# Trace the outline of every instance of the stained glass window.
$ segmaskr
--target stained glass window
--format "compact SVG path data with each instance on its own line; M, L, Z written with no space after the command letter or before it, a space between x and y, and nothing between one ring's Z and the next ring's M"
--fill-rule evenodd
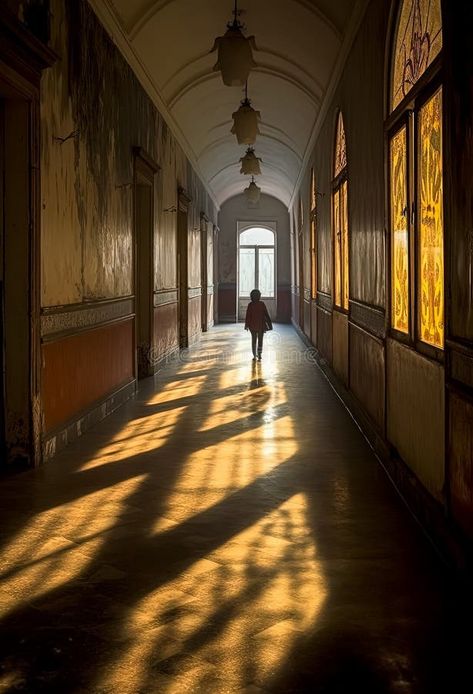
M347 310L349 306L349 259L348 236L348 185L345 179L340 189L340 209L341 251L342 273L342 307Z
M401 7L395 40L394 62L392 74L392 111L400 103L439 53L442 47L442 33L441 0L404 0Z
M336 305L347 310L349 306L349 238L348 215L348 184L346 178L346 171L347 163L345 133L342 115L340 111L337 122L337 133L335 149L335 158L334 173L336 178L333 199L333 220L334 272L334 299Z
M317 206L317 201L315 177L313 168L311 171L310 194L310 246L311 258L310 256L311 264L311 298L315 300L317 291L317 249L316 228Z
M419 341L440 349L444 347L444 300L442 119L442 89L440 85L432 95L432 80L437 80L440 69L431 74L430 82L417 86L410 103L404 99L442 50L441 0L401 0L395 37L392 70L391 103L392 109L400 105L397 123L392 126L389 142L391 267L391 325L396 330L410 336L412 340ZM416 317L415 334L409 335L414 313ZM410 277L417 291L411 291ZM416 143L415 148L408 143Z
M418 170L418 194L419 252L418 284L419 298L419 330L421 340L438 347L442 348L444 339L444 309L443 220L442 151L442 92L440 88L421 108L419 114Z
M392 138L390 144L390 207L391 229L391 320L393 328L404 333L409 333L409 252L408 221L407 174L407 129L404 125Z
M334 177L338 176L347 165L346 144L345 132L342 114L343 113L339 112L337 122L336 145L335 152L334 173Z

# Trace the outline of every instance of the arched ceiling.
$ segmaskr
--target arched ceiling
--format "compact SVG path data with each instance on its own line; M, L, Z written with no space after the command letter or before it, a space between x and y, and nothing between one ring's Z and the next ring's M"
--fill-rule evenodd
M215 37L223 35L232 16L233 0L88 0L166 119L173 132L219 206L227 199L242 192L250 180L239 173L239 160L245 150L230 132L233 122L231 117L244 95L241 87L224 87L220 73L213 71L217 53L210 53ZM246 26L246 35L254 35L258 50L253 54L257 64L249 76L248 91L253 107L261 112L260 134L255 145L255 153L264 160L258 183L262 190L290 206L317 129L337 80L366 4L365 0L240 0L239 6L243 11L240 19Z

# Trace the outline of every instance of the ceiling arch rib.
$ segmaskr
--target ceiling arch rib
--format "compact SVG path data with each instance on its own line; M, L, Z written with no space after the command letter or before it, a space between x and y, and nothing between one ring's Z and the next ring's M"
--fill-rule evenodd
M288 74L259 65L251 70L254 76L259 73L265 75L269 75L285 81L291 84L306 95L305 96L316 105L320 105L320 99L316 96L302 84ZM169 108L173 109L177 102L188 92L205 82L211 80L218 80L220 83L220 73L212 72L205 74L196 76L190 80L185 84L171 97L167 101ZM252 98L252 102L257 100ZM235 108L239 105L236 103Z
M243 151L242 146L237 145L234 140L234 136L231 134L231 139L227 136L219 138L205 146L203 150L199 151L197 155L200 161L203 161L207 156L211 156L212 151L216 149L221 149L224 145L233 144L237 147L239 152ZM260 152L260 143L268 139L274 142L276 146L281 146L286 148L298 163L299 167L302 160L299 154L285 142L275 137L264 132L263 131L254 147L256 149Z
M137 36L146 24L147 24L168 5L176 0L142 0L141 2L131 3L127 3L130 7L134 4L138 6L134 12L129 13L125 27L132 41ZM310 0L291 0L290 1L301 6L307 11L317 17L317 19L329 28L340 41L343 33L341 28L336 24L326 11L323 11L319 5ZM230 13L232 8L231 3L225 9L228 21L231 17ZM247 0L245 5L251 4L251 0ZM242 12L245 13L245 8Z
M112 35L119 34L118 45L133 66L138 65L146 76L144 84L152 83L151 97L159 94L159 106L191 161L195 162L210 192L220 203L242 184L238 166L232 165L242 154L230 132L232 123L231 116L244 96L240 87L224 87L219 73L212 70L217 56L209 52L215 37L223 34L233 6L231 0L90 0L93 7L107 8L98 15L115 18L107 27ZM363 0L240 0L248 32L255 35L258 49L255 53L256 66L250 74L250 97L255 108L261 112L260 135L256 144L257 154L263 157L262 189L289 203L300 178L301 162L305 161L311 136L324 105L326 96L347 42L346 36L354 10Z

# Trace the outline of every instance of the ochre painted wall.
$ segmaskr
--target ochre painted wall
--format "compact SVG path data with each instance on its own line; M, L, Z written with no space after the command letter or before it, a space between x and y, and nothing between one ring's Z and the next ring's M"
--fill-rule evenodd
M133 338L134 324L132 320L128 320L54 341L43 344L42 350L43 364L42 393L45 432L49 432L71 419L134 378Z

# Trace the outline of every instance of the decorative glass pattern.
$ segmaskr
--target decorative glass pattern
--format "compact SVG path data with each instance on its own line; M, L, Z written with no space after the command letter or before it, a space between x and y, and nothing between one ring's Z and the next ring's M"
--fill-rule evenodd
M340 189L340 225L342 273L342 307L347 310L349 306L349 249L348 226L348 185L345 179Z
M335 153L334 172L334 176L337 177L347 165L346 142L342 113L339 111L337 123L336 144Z
M443 247L443 219L442 150L442 90L440 89L420 108L419 119L418 171L419 208L418 212L419 234L419 264L418 273L419 295L419 328L421 340L443 349L444 335L444 270Z
M408 209L407 186L407 131L405 125L392 138L390 144L390 194L391 238L391 322L394 329L405 333L409 333L409 261L408 238Z
M334 234L334 279L335 303L337 306L341 306L342 287L341 270L341 238L340 215L340 189L337 189L334 194L333 201L333 212Z
M441 0L404 0L401 8L395 41L394 62L392 77L392 111L400 103L439 53L442 47L442 33Z

